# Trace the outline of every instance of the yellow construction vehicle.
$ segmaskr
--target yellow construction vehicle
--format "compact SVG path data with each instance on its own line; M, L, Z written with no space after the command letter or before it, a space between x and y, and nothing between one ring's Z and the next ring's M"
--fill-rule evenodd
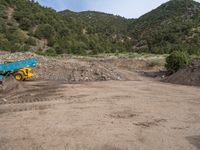
M29 79L33 76L33 72L31 68L25 67L24 68L20 68L20 69L13 72L12 73L13 77L18 81L23 81ZM4 64L17 62L17 60L6 60L4 63Z

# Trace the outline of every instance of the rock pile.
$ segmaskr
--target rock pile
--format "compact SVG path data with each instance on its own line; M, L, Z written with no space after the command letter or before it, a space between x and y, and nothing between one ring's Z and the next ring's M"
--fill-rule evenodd
M34 79L56 80L62 80L71 83L75 82L90 81L97 81L116 80L120 80L124 77L121 77L123 76L112 68L114 67L108 64L102 63L99 61L91 61L75 59L69 58L70 59L56 58L52 58L40 56L36 55L32 53L12 53L14 54L10 54L0 55L0 63L1 63L6 59L15 59L17 60L29 58L34 56L37 59L38 63L37 67L33 69L35 73Z

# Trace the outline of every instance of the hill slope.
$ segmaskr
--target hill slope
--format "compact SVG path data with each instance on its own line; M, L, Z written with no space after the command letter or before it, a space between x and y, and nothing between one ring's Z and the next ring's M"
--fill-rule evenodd
M142 16L133 24L133 28L132 32L138 35L138 39L140 39L139 43L145 43L148 47L148 51L156 53L161 53L163 52L168 53L174 50L180 49L183 50L187 50L192 53L196 53L199 49L199 37L200 29L199 31L200 23L200 4L192 0L171 0L152 11Z
M0 0L0 49L12 51L21 51L36 50L41 49L40 54L43 50L47 50L47 54L59 54L63 53L86 54L93 54L107 52L140 52L163 53L168 53L174 50L180 49L189 51L191 53L200 53L200 35L200 15L200 4L191 0L172 0L164 4L152 11L144 15L137 19L126 19L122 17L93 11L89 11L77 13L67 10L61 12L57 12L52 9L43 7L34 1L24 0Z

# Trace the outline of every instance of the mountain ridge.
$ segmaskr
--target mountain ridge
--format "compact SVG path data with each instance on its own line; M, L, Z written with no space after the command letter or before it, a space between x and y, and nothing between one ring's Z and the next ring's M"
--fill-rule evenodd
M200 3L190 0L171 0L168 2L147 13L136 19L128 19L120 16L94 11L75 12L68 10L57 12L53 9L41 6L38 2L23 0L1 0L0 5L0 49L12 51L25 51L29 50L40 51L42 52L48 50L52 53L62 54L62 53L85 54L91 54L115 52L139 52L162 53L169 53L175 50L182 50L187 51L190 53L200 53L199 36L200 10Z

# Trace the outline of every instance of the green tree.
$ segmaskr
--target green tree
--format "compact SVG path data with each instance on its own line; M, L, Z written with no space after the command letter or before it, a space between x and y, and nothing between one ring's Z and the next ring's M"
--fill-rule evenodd
M51 25L47 24L41 24L43 25L39 25L37 28L35 33L36 37L40 38L40 39L44 38L49 39L55 36L55 31L53 27Z

